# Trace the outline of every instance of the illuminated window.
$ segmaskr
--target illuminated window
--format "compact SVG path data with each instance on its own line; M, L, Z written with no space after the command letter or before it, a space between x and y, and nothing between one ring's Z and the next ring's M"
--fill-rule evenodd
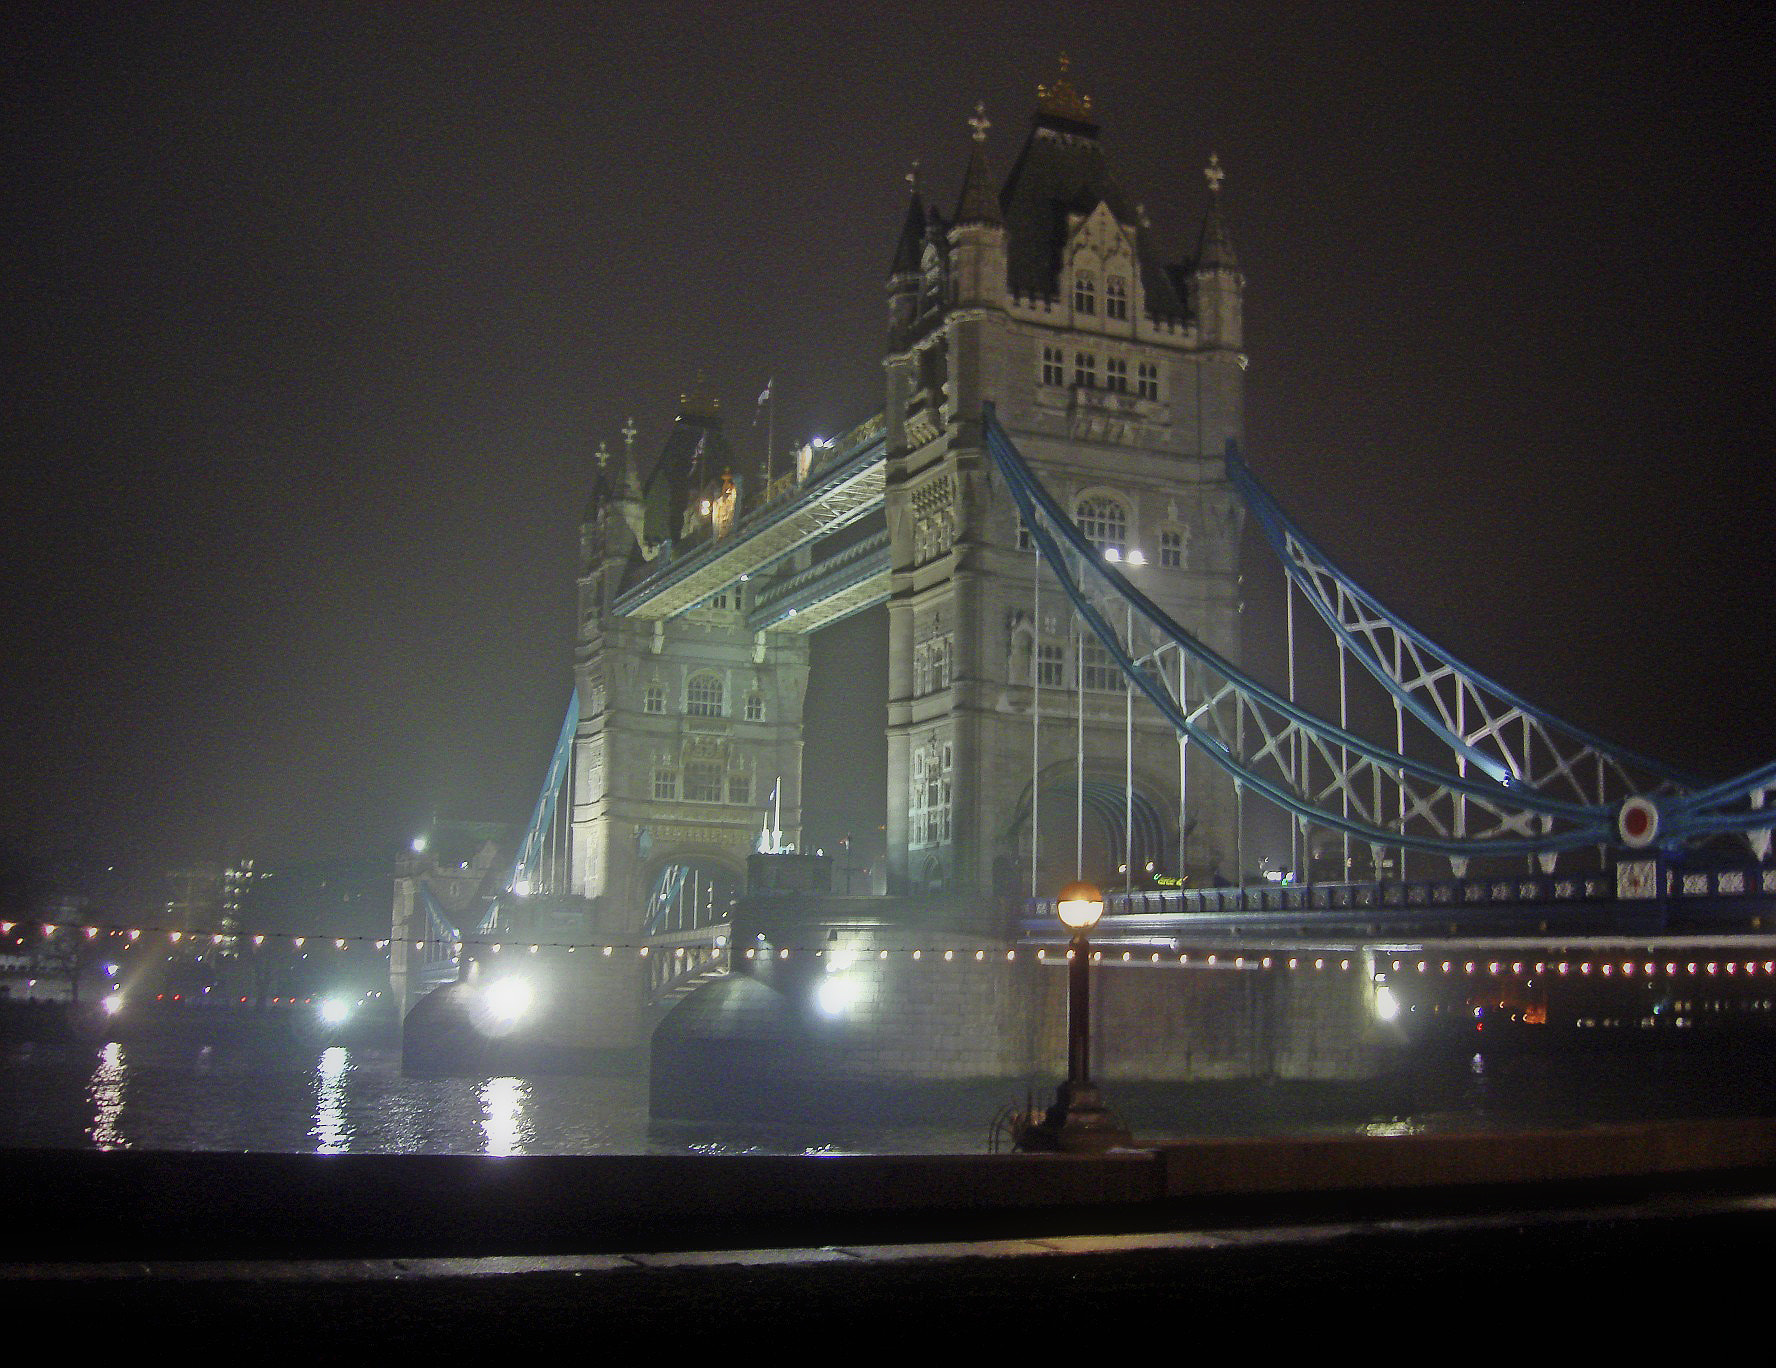
M1113 549L1120 555L1126 547L1127 523L1125 510L1116 500L1103 496L1089 496L1080 500L1075 509L1075 520L1085 538L1100 552Z
M686 692L686 712L693 716L707 716L718 717L723 715L723 690L721 678L712 672L699 672L688 681Z
M676 770L667 763L661 762L656 764L653 777L653 799L667 801L676 800L678 793L678 778Z
M1096 313L1096 295L1094 278L1087 272L1076 273L1074 288L1074 308L1077 313L1089 315Z
M1060 643L1043 642L1038 648L1038 684L1042 687L1060 687L1065 681L1064 662L1064 649Z
M1107 278L1105 289L1105 314L1110 319L1126 319L1128 315L1127 310L1127 286L1125 280L1120 277L1112 276Z
M744 707L744 717L746 721L755 723L764 721L764 706L762 696L757 691L747 695Z

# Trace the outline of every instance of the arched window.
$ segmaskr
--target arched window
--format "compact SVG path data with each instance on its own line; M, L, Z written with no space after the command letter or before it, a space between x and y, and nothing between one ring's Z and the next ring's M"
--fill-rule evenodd
M1105 290L1105 316L1112 319L1126 319L1128 315L1127 308L1127 283L1122 277L1111 276L1106 279Z
M686 686L686 711L688 715L718 717L723 715L723 688L721 678L714 673L705 671L692 676Z
M1089 272L1076 272L1074 286L1074 309L1076 313L1089 315L1096 313L1096 293L1095 280Z
M1093 495L1080 498L1075 510L1075 520L1083 535L1100 552L1114 549L1119 557L1127 545L1127 516L1121 504L1109 496Z
M649 713L657 714L665 712L665 690L663 686L657 679L647 685L644 694L644 710Z
M747 695L744 707L744 717L747 722L757 723L764 721L764 702L761 694L754 692Z

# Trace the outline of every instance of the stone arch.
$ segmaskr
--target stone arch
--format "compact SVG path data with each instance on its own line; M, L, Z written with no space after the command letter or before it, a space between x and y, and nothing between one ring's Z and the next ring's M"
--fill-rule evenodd
M643 867L642 886L645 891L642 931L648 934L690 929L729 920L731 902L743 893L747 884L744 859L725 849L700 844L653 852Z
M1130 881L1137 888L1154 886L1156 876L1178 874L1177 776L1140 763L1134 767L1132 806L1125 796L1125 772L1121 766L1097 765L1088 757L1085 767L1083 876L1111 892ZM1078 772L1072 759L1047 764L1032 783L1026 782L998 841L1009 862L1002 865L1010 884L1001 892L1029 894L1032 792L1037 794L1037 891L1071 881L1078 866ZM1126 853L1133 857L1133 878L1126 880L1122 868Z

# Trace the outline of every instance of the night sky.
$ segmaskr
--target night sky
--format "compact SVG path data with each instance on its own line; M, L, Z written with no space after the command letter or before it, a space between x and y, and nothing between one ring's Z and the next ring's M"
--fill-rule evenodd
M1247 279L1248 455L1289 508L1357 577L1435 638L1526 695L1621 742L1718 776L1776 756L1770 580L1773 272L1772 21L1751 6L947 3L866 6L753 4L25 6L4 21L5 461L0 845L150 863L248 853L266 861L388 857L432 814L516 820L531 801L569 689L577 527L597 446L633 415L650 452L701 371L745 449L758 390L775 375L779 440L832 432L879 407L887 274L913 157L930 196L952 208L977 98L993 120L989 158L1003 177L1061 50L1100 118L1110 163L1172 257L1194 244L1210 151L1226 166L1225 209ZM821 637L810 709L873 734L880 712L881 610ZM808 743L814 841L880 821L880 791L838 795L838 740L824 719ZM1272 660L1278 571L1248 566L1251 656Z

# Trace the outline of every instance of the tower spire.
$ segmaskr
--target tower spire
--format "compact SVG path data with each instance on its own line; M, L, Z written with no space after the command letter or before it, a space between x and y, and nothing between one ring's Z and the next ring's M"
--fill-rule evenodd
M984 101L977 101L975 115L968 121L973 131L970 155L954 224L981 223L1001 225L1003 221L996 190L993 186L985 155L986 132L991 125L984 112Z
M926 211L921 197L919 185L919 162L915 159L905 177L909 187L909 201L890 272L891 277L918 273L926 228Z
M1210 197L1201 232L1194 267L1195 271L1219 270L1238 271L1238 264L1222 214L1221 192L1225 174L1216 154L1211 153L1204 175L1209 187Z

